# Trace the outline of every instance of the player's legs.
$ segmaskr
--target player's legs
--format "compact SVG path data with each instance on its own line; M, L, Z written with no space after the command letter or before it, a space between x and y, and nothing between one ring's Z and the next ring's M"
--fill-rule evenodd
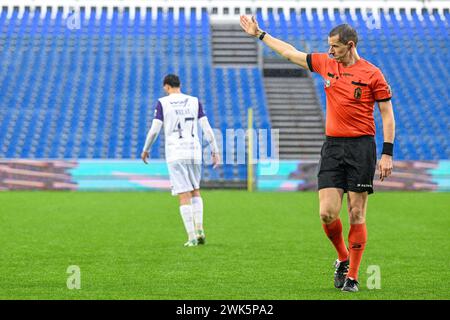
M335 288L342 288L345 281L348 269L348 251L346 247L342 232L342 224L339 215L342 205L343 194L347 189L347 182L345 170L343 166L344 150L342 139L328 137L321 148L321 157L319 165L318 179L320 215L324 231L332 243L336 250L338 258L335 263L334 284Z
M193 209L194 213L195 227L197 231L199 230L203 230L203 201L200 194L200 189L196 189L191 192Z
M197 236L197 240L199 244L205 244L206 240L203 225L203 201L200 194L201 169L202 167L201 162L194 160L187 166L188 172L189 181L193 188L191 192L193 212L194 216L195 227L195 231Z
M186 192L178 194L180 206L183 205L190 205L191 203L192 195L191 197L191 192Z
M321 148L321 157L319 165L318 179L320 216L323 226L325 232L335 247L338 254L338 258L341 262L347 260L347 251L342 234L342 226L339 215L342 205L343 194L347 189L345 171L341 164L344 157L344 149L342 145L342 140L328 137Z
M180 161L177 161L168 163L169 174L172 188L172 195L178 195L180 207L179 208L185 229L188 235L189 241L184 245L189 246L197 245L197 242L195 232L194 219L193 210L191 202L191 192L193 188L189 181L189 175L187 166L184 162Z
M319 190L319 204L320 218L322 222L324 231L334 246L337 252L339 261L346 261L348 258L348 253L342 233L342 224L339 215L342 205L344 190L339 188L324 188Z
M206 240L203 224L203 201L201 197L200 190L201 189L196 189L191 192L192 199L193 215L194 213L195 230L197 235L197 239L199 244L205 244Z
M324 188L319 190L319 194L320 216L324 231L332 243L336 250L338 257L335 263L334 282L334 286L339 289L343 287L346 277L348 269L348 253L342 233L342 224L339 215L342 204L342 201L344 190L339 188Z
M340 210L342 205L342 201L344 190L337 188L324 188L319 190L319 208L321 221L325 224L329 224L336 220L339 216Z
M367 239L366 220L365 222L368 197L368 192L356 192L348 191L348 209L350 224L350 228L348 240L349 242L349 250L350 264L349 271L347 276L352 279L357 280L358 278L358 272L360 264L365 247Z
M196 189L191 192L193 209L194 213L195 227L197 231L199 230L203 230L203 201L200 194L200 189Z
M194 218L193 209L191 203L191 192L186 192L178 194L180 206L180 212L186 231L188 235L188 242L185 243L185 246L193 246L197 245L197 241L195 231Z
M346 155L344 162L347 175L348 195L348 210L350 225L348 240L349 244L349 257L350 263L346 283L344 284L343 291L348 291L353 292L358 291L358 272L365 247L367 239L366 216L367 203L369 194L373 193L373 182L376 165L376 145L373 137L366 136L349 140L345 147Z
M347 197L349 218L350 224L365 224L366 214L368 199L368 192L357 192L349 191Z

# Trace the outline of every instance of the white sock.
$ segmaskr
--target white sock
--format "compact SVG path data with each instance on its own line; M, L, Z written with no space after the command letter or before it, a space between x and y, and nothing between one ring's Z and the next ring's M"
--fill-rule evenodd
M203 201L201 197L193 197L192 200L192 205L194 218L195 224L197 230L203 230Z
M192 205L181 205L180 208L180 213L183 220L184 225L189 238L189 240L191 240L195 238L195 230L193 213L192 209Z

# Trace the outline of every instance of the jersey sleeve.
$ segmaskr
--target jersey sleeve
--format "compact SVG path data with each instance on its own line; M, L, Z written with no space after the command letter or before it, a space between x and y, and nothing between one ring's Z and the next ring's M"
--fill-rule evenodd
M323 76L325 76L326 72L326 67L327 61L329 58L327 53L311 53L307 55L307 61L308 67L311 72L315 72Z
M199 119L206 116L203 109L202 105L199 101L198 103L198 107L199 105L198 112L198 119Z
M154 119L157 119L163 122L164 120L162 105L159 99L156 105L154 115Z
M390 100L392 96L392 94L391 89L380 70L377 69L377 70L372 77L370 83L371 88L374 98L377 102L381 102Z

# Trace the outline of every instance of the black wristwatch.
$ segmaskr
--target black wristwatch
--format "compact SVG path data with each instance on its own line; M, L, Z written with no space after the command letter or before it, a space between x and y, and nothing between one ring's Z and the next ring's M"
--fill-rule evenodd
M262 32L258 38L260 39L258 40L263 40L263 39L266 34L265 30L264 32L263 30Z

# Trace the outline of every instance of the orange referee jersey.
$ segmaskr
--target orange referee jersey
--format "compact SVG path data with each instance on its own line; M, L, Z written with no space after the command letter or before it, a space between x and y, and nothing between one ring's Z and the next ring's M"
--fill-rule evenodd
M388 101L392 96L390 88L383 75L379 69L364 59L360 59L353 65L346 67L329 57L327 53L313 53L307 55L307 60L310 71L318 73L323 77L325 82L324 86L326 94L326 135L334 137L355 137L367 135L375 135L375 124L373 115L375 102Z

